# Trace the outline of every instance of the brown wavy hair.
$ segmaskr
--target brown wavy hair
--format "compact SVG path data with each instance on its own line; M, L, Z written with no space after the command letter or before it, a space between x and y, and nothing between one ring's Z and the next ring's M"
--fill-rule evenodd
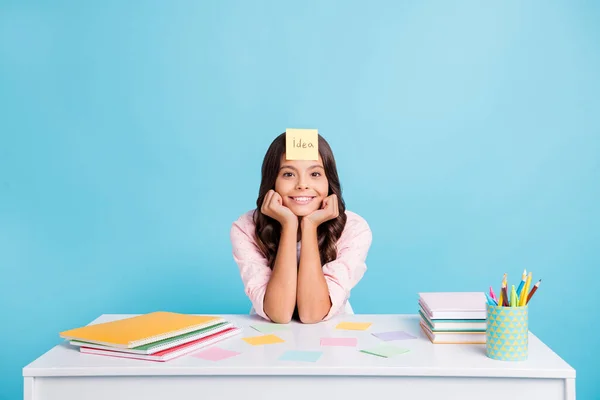
M266 258L272 270L280 241L281 226L278 221L262 213L261 208L264 199L268 191L275 188L275 184L279 171L282 157L286 150L286 136L283 132L270 145L263 160L261 172L261 182L256 203L257 207L253 215L255 226L255 235L258 247ZM339 213L338 217L320 224L317 229L319 253L320 252L321 266L337 258L337 248L336 244L342 233L346 223L347 217L345 213L345 203L342 196L342 192L335 161L332 150L327 142L322 136L318 134L318 149L328 181L328 196L334 193L337 197Z

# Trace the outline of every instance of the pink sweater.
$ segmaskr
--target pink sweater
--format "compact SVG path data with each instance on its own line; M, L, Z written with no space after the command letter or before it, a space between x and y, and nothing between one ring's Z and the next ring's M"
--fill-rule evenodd
M343 309L350 295L350 291L361 279L367 268L365 262L372 240L372 233L366 221L356 213L346 211L347 221L344 229L337 243L337 259L322 266L322 270L329 290L332 306L324 321L337 314ZM262 308L267 285L270 278L271 272L266 259L259 250L255 240L253 215L254 209L242 215L233 225L230 232L234 259L239 268L245 291L251 302L256 313L265 319L269 319ZM298 255L300 244L298 243Z

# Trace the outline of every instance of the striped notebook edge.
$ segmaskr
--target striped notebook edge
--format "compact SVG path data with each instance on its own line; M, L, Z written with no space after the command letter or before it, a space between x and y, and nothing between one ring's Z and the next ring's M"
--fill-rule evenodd
M207 337L172 348L148 355L128 353L119 351L109 350L104 350L85 347L80 347L80 352L84 354L99 355L118 358L124 358L162 362L169 361L187 354L214 344L231 337L239 334L243 331L237 327L232 327L225 331L220 332Z
M429 331L422 322L420 324L421 328L432 344L485 344L485 333L483 336L484 340L482 341L462 341L458 342L454 341L435 341L432 332Z
M419 310L419 313L421 317L421 321L423 321L432 332L437 333L458 333L456 332L465 333L481 333L486 331L485 327L476 329L463 329L465 328L458 329L454 329L450 328L446 329L434 328L430 320ZM457 322L457 324L461 324L461 322Z
M171 338L185 334L194 331L209 327L217 324L224 321L221 317L220 319L211 321L195 326L193 326L176 331L170 332L164 334L158 335L140 340L132 342L129 344L128 348L138 347L147 344L162 340Z

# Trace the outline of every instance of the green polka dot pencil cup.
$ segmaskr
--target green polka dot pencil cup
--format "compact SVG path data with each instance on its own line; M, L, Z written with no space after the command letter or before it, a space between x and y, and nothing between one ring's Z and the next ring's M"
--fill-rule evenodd
M516 307L491 305L493 304L487 304L486 337L486 355L491 359L507 361L519 361L526 360L528 356L528 305Z

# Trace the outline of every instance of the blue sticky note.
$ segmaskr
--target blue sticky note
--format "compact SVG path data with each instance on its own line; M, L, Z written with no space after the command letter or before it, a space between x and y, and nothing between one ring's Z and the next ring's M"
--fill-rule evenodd
M281 356L280 356L279 360L288 361L316 362L321 356L323 352L315 351L301 351L291 350L286 352Z

